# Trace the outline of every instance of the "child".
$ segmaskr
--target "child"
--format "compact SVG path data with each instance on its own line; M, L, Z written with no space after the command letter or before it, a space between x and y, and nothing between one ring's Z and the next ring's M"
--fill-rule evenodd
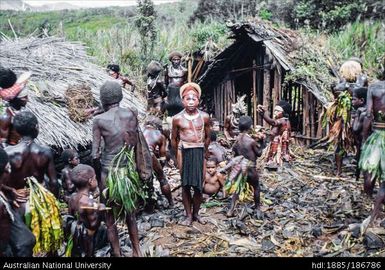
M75 150L71 149L65 149L62 154L61 157L65 164L65 166L61 172L62 177L61 178L62 184L64 191L64 199L67 203L72 193L75 191L75 187L71 180L70 173L74 167L78 165L79 163L79 158L78 154Z
M76 193L73 193L69 201L69 214L77 218L77 222L73 222L71 225L71 231L73 242L75 249L71 254L75 256L77 252L88 257L94 256L95 250L98 242L106 242L105 232L105 228L100 226L103 215L99 212L106 210L105 205L97 202L93 197L93 192L97 189L98 185L94 169L91 166L80 164L73 168L70 174L72 181L76 188Z
M352 127L354 139L356 150L356 159L357 163L356 174L356 179L358 182L360 174L360 170L358 164L360 158L361 150L363 135L363 123L366 116L366 104L367 88L363 87L353 88L352 105L354 109L352 113Z
M226 190L229 193L233 193L231 204L227 213L227 217L233 216L236 204L239 198L247 194L248 188L248 183L253 189L253 194L255 206L255 218L262 219L262 214L259 208L260 206L260 193L259 178L256 166L257 157L261 156L264 144L263 137L258 134L253 137L250 136L249 132L251 131L252 121L251 117L247 116L241 116L239 120L239 129L240 133L233 147L234 157L224 168L220 170L221 173L230 169L232 169L226 182Z
M215 159L209 159L206 163L206 173L203 188L203 193L211 196L216 194L220 191L221 187L223 192L223 197L225 197L224 182L224 177L221 173L217 173L217 163Z

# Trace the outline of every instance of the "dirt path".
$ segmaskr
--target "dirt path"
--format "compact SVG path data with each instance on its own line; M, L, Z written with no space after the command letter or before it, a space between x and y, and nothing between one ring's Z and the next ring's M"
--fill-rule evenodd
M205 226L195 222L191 228L177 224L184 214L179 188L173 195L177 202L174 209L158 209L154 214L141 216L138 222L141 239L141 247L146 256L385 256L385 219L380 217L362 237L360 233L360 226L363 220L369 216L373 201L364 196L362 189L362 179L356 183L354 176L354 165L349 163L347 158L343 175L340 179L333 176L332 154L321 151L313 151L299 148L295 151L296 159L277 172L269 172L261 169L261 209L264 214L264 220L258 220L253 217L252 202L242 202L237 205L235 218L225 218L225 211L229 204L229 198L223 201L215 200L209 204L218 204L217 206L201 208L201 214L208 222ZM130 252L128 237L124 228L120 227L125 254L129 256ZM173 188L179 184L179 177L174 170L170 182Z

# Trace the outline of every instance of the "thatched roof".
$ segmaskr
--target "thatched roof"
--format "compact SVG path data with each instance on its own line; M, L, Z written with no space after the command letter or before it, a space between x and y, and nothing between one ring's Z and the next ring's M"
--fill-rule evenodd
M261 43L266 47L266 52L274 58L274 64L278 63L287 73L295 73L297 69L297 65L309 59L304 59L309 53L313 55L316 61L319 61L319 65L328 66L325 60L319 51L304 41L303 37L299 32L294 30L274 27L271 23L258 20L252 22L240 23L228 25L230 32L230 38L235 40L232 44L215 57L213 61L201 76L197 80L203 89L209 89L221 82L226 77L226 72L231 71L232 64L242 57L249 53L245 44L250 42ZM323 85L324 81L331 81L333 78L326 69L326 74L322 74L324 70L320 71L315 76L320 76L319 81L309 77L294 78L296 82L304 85L310 91L324 104L328 103L331 97Z
M29 101L26 107L35 114L39 121L40 134L37 139L40 143L51 146L63 147L70 147L87 146L92 140L92 119L82 123L75 122L70 119L64 97L65 92L69 85L86 84L90 86L95 99L99 104L99 87L107 80L111 79L103 68L91 63L91 58L87 55L83 45L76 42L69 42L62 39L50 37L42 39L33 38L14 41L4 41L0 43L0 65L10 68L18 74L25 71L32 71L32 76L29 83ZM145 112L145 102L127 91L123 90L124 96L122 103L122 107L136 108L142 117Z

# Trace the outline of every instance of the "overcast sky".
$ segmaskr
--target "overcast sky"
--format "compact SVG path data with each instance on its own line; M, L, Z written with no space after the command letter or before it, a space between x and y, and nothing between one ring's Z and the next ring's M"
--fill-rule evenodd
M73 5L84 7L96 7L117 6L125 6L136 5L138 1L134 0L122 0L118 1L112 0L81 0L83 1L75 0L55 0L57 1L49 0L51 1L45 0L25 0L24 2L29 5L34 6L39 6L47 4L51 4L61 2L69 3ZM154 0L152 1L156 4L171 2L175 2L178 0Z

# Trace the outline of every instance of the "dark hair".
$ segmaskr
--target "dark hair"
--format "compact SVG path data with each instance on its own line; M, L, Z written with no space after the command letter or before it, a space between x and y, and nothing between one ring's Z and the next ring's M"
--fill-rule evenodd
M107 81L101 86L100 91L100 99L103 106L119 103L123 98L122 88L121 87L119 83L114 81Z
M0 177L3 174L7 163L8 163L9 159L7 154L1 147L0 149Z
M35 139L38 135L38 128L37 130L38 121L36 117L32 112L28 111L22 111L15 115L13 119L13 125L16 131L22 136L30 136Z
M357 98L361 99L365 99L364 100L366 103L367 93L367 88L365 87L356 87L358 88L353 88L353 96L354 94Z
M17 77L15 73L12 70L3 68L4 67L0 67L0 87L3 88L8 88L12 86L16 83L17 79Z
M215 157L211 157L207 160L206 164L209 162L213 162L217 165L218 162L216 158Z
M161 130L162 128L162 122L160 118L156 116L153 115L149 115L145 123L147 125L149 125L153 126L157 129Z
M92 178L95 173L94 169L91 166L83 164L80 164L76 166L71 170L70 175L71 179L74 184L76 188L79 188L87 186L88 181Z
M291 113L292 109L292 107L287 101L281 100L276 104L281 107L284 111L284 115L285 117L289 117Z
M107 67L107 69L111 70L118 73L119 71L120 73L120 66L116 64L109 64Z
M239 119L239 128L240 132L246 131L250 129L252 125L252 118L249 116L241 116Z
M211 131L210 138L211 141L213 142L217 140L217 132L215 131Z
M75 150L71 149L65 149L62 153L61 157L63 162L66 164L68 164L69 160L71 160L76 156L77 152Z

